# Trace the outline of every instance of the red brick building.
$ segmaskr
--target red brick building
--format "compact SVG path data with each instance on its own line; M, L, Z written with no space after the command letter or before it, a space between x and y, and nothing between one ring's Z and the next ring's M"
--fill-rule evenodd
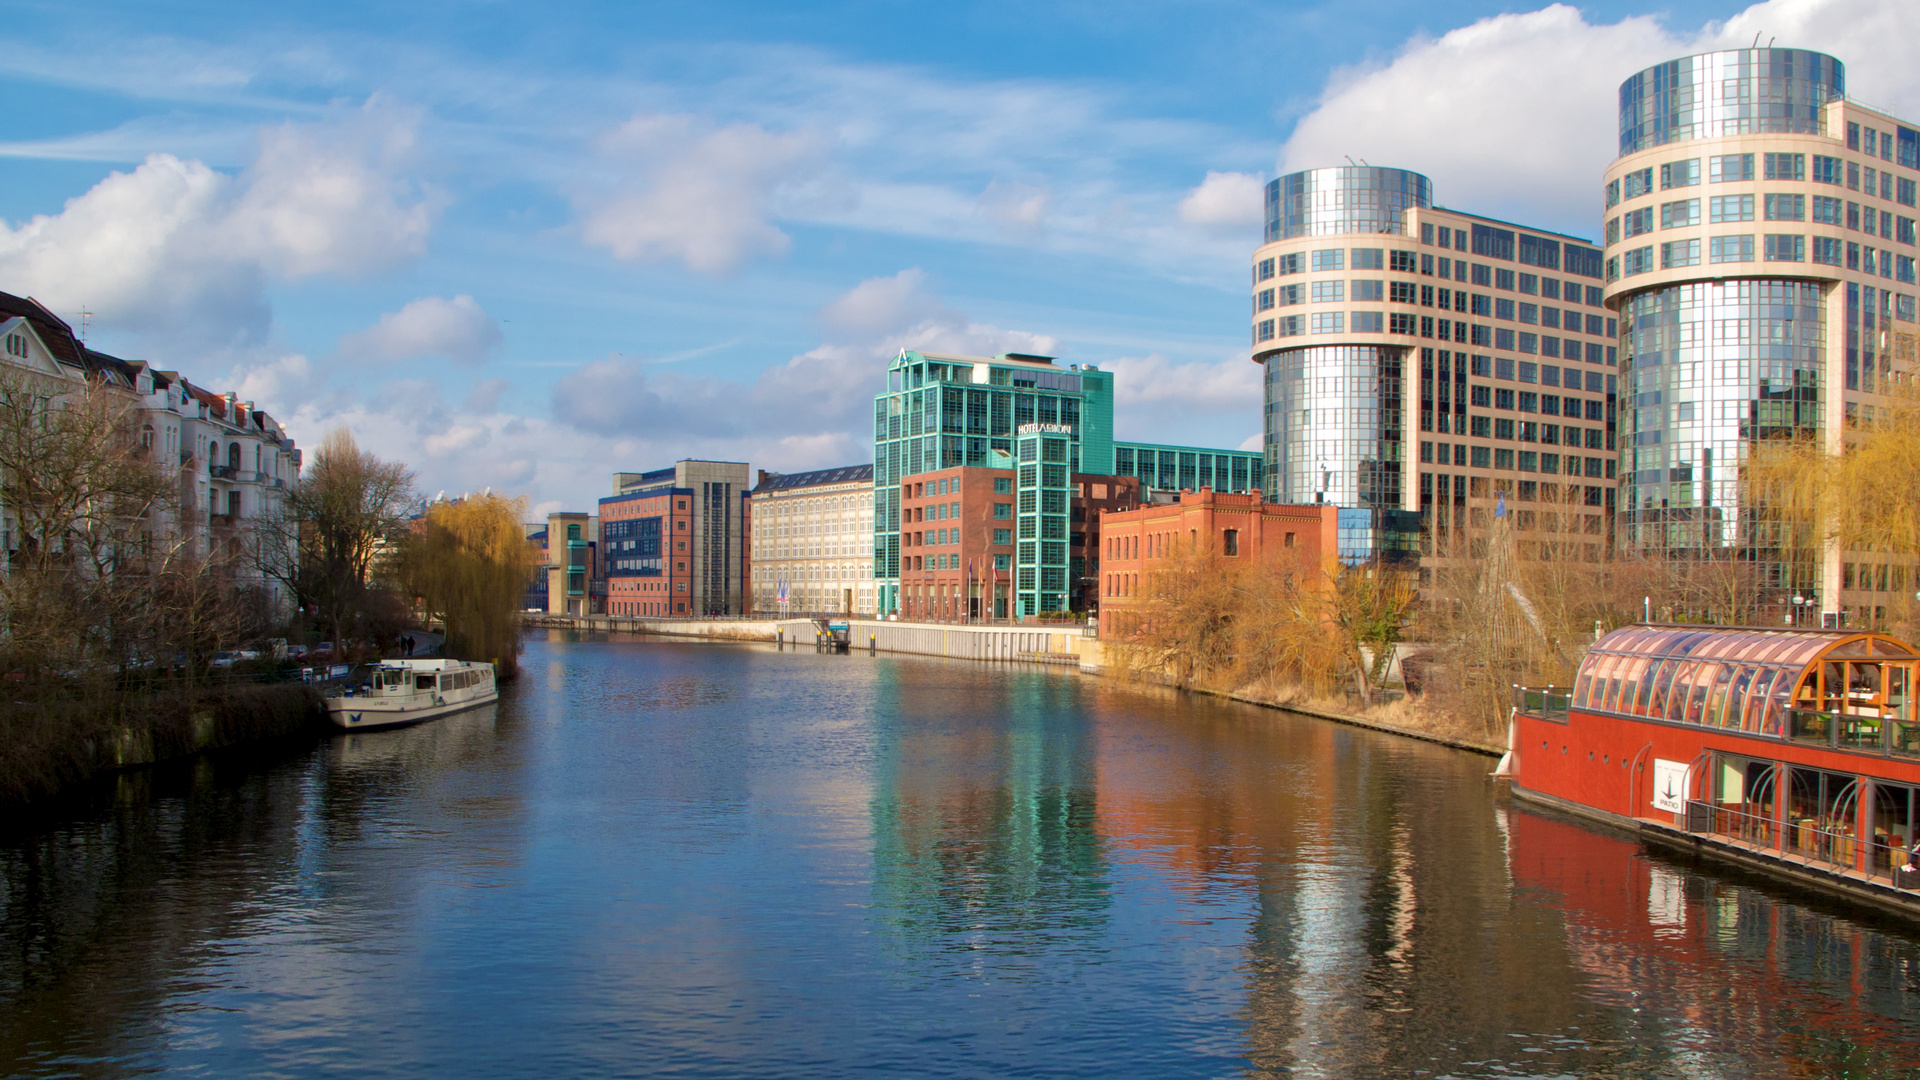
M1099 578L1101 634L1114 634L1123 615L1142 604L1147 576L1156 565L1195 546L1210 545L1224 557L1258 562L1283 557L1311 566L1338 552L1338 507L1324 504L1295 505L1266 503L1258 493L1232 494L1205 489L1179 494L1177 502L1152 503L1129 510L1105 512L1100 527L1102 550Z
M1013 468L957 467L907 477L901 489L900 617L914 621L963 622L1008 618L1011 607L1013 564L1016 550L1015 475ZM1137 505L1140 482L1134 477L1075 474L1071 514L1072 610L1090 611L1097 607L1102 513Z
M625 616L660 616L692 614L690 589L693 581L690 550L693 516L691 490L670 487L599 500L601 543L599 552L607 587L606 613Z

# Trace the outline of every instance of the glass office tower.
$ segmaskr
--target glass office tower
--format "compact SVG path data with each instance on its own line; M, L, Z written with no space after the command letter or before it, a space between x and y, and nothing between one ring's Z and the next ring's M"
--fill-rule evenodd
M1870 421L1896 364L1914 355L1916 180L1920 180L1920 131L1845 98L1845 68L1836 58L1800 49L1746 49L1700 54L1648 68L1620 85L1619 156L1604 177L1607 303L1619 312L1624 432L1622 542L1640 550L1732 560L1750 566L1769 606L1791 617L1794 595L1816 602L1829 621L1875 622L1904 594L1905 566L1888 568L1888 556L1839 551L1750 501L1740 471L1757 441L1798 437L1820 439L1838 453L1850 425Z

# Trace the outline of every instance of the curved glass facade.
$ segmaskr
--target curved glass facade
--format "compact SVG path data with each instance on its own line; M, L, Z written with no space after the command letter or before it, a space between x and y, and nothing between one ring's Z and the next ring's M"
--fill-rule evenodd
M1619 132L1621 156L1658 145L1690 139L1759 133L1818 133L1821 129L1821 106L1845 95L1844 64L1830 56L1802 49L1748 49L1706 53L1670 61L1645 70L1622 82L1619 92Z
M1881 686L1880 669L1896 660L1899 701L1889 712L1897 719L1911 720L1911 665L1914 649L1897 639L1881 635L1841 635L1788 630L1706 627L1634 626L1618 629L1596 643L1583 658L1573 693L1572 707L1778 736L1788 733L1789 712L1796 707L1864 713L1859 690L1864 668L1873 667L1871 686ZM1845 671L1846 661L1854 661L1854 672Z
M1354 166L1308 170L1285 175L1270 182L1266 189L1266 243L1301 236L1349 234L1401 234L1403 212L1410 208L1432 206L1432 184L1427 176L1406 170L1365 166Z
M1780 541L1755 532L1752 508L1743 505L1737 469L1752 441L1817 432L1822 425L1825 330L1822 286L1813 282L1739 279L1676 285L1635 294L1625 299L1622 335L1622 401L1631 411L1624 479L1626 539L1631 546L1654 549L1774 548ZM1784 588L1798 585L1775 560L1766 583Z
M1334 503L1343 507L1396 509L1401 505L1402 401L1406 349L1351 345L1312 347L1281 351L1265 358L1266 448L1266 479L1268 500L1286 503Z

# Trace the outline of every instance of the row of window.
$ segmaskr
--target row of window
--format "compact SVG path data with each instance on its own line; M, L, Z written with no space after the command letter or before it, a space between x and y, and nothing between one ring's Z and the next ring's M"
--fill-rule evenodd
M1525 354L1611 365L1616 363L1617 347L1525 331L1411 314L1352 311L1286 316L1258 321L1253 328L1253 344L1257 346L1271 341L1299 336L1353 333L1380 333L1418 337ZM1350 332L1347 328L1347 314L1352 315Z
M962 540L962 530L956 527L908 533L903 533L904 546L940 546L959 545ZM1012 529L994 529L993 534L993 545L1008 545L1012 543ZM997 516L1011 517L1011 513Z
M1532 391L1521 391L1475 384L1470 388L1471 403L1476 407L1577 418L1599 421L1605 419L1604 402L1597 400L1582 401L1582 399Z
M1890 171L1829 156L1812 155L1812 182L1837 185L1914 207L1920 194L1913 179L1896 176ZM1706 174L1709 183L1753 182L1756 178L1754 153L1708 156ZM1762 177L1769 181L1808 181L1808 155L1801 153L1766 153L1759 155ZM1653 192L1653 167L1647 167L1624 174L1606 185L1605 193L1607 209ZM1659 165L1661 191L1694 186L1701 183L1701 159L1696 158Z
M1704 247L1709 264L1756 262L1756 250L1764 262L1813 263L1848 268L1907 283L1916 283L1916 258L1831 237L1809 237L1798 234L1764 234L1757 249L1753 233L1709 237ZM1646 273L1656 269L1653 244L1629 250L1608 260L1609 280ZM1703 241L1696 238L1660 243L1658 267L1662 269L1700 265Z
M1595 307L1603 307L1603 289L1574 281L1441 257L1416 253L1395 251L1390 270L1464 282L1484 287ZM1273 293L1279 306L1295 303L1337 301L1344 283L1336 280L1281 286L1261 292ZM1301 253L1296 253L1259 260L1252 271L1256 289L1261 282L1302 272ZM1343 248L1311 252L1313 272L1334 272L1348 269L1342 264ZM1382 284L1380 280L1352 281L1355 301L1378 300ZM1364 264L1357 256L1363 253L1377 256L1382 249L1351 249L1356 258L1351 269L1381 269L1378 259L1369 258ZM1393 282L1394 288L1411 287L1413 282Z
M1513 449L1428 442L1421 442L1421 462L1465 467L1600 479L1615 479L1617 467L1615 459L1610 457L1584 456L1541 451L1517 451Z
M1400 281L1391 282L1391 291L1383 294L1383 282L1375 280L1333 281L1314 282L1310 293L1297 284L1262 290L1254 296L1254 313L1309 303L1345 302L1348 298L1346 286L1351 283L1353 302L1378 302L1385 298L1394 303L1414 304L1504 320L1611 337L1613 320L1597 315L1513 299Z
M1470 369L1473 376L1576 390L1584 389L1588 393L1615 393L1617 377L1596 371L1585 371L1583 387L1581 370L1507 358L1440 350L1438 356L1441 381L1445 381L1451 366L1462 382ZM1421 351L1423 376L1431 374L1434 350L1425 347Z
M1835 198L1812 196L1811 221L1839 226L1911 245L1916 244L1916 219ZM1709 224L1748 222L1755 220L1756 204L1767 221L1808 221L1808 197L1801 194L1766 193L1757 202L1754 194L1715 196L1706 200ZM1655 231L1654 207L1649 205L1610 219L1605 226L1607 246ZM1701 225L1701 199L1689 199L1662 204L1659 208L1659 228L1668 229Z
M1471 228L1471 248L1469 248L1469 231L1422 222L1420 231L1422 244L1509 261L1516 261L1525 265L1595 278L1601 277L1600 252L1574 243L1525 234L1491 225L1475 223ZM1422 254L1422 273L1432 274L1433 256ZM1446 276L1447 259L1440 258L1440 276Z

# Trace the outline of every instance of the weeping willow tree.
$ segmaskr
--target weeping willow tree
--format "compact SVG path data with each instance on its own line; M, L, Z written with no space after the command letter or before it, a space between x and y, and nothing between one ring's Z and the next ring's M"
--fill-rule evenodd
M429 618L439 617L445 625L448 656L496 662L503 678L515 674L519 649L517 612L538 560L538 551L524 536L520 523L526 508L523 500L511 500L490 493L457 501L433 503L405 546L402 559L404 579Z
M1743 473L1743 485L1756 513L1754 546L1771 547L1807 563L1816 561L1828 546L1849 553L1875 553L1882 561L1909 564L1920 555L1920 387L1909 377L1882 383L1880 400L1849 416L1837 453L1828 439L1819 436L1764 442L1755 448ZM1902 601L1912 593L1901 590Z

